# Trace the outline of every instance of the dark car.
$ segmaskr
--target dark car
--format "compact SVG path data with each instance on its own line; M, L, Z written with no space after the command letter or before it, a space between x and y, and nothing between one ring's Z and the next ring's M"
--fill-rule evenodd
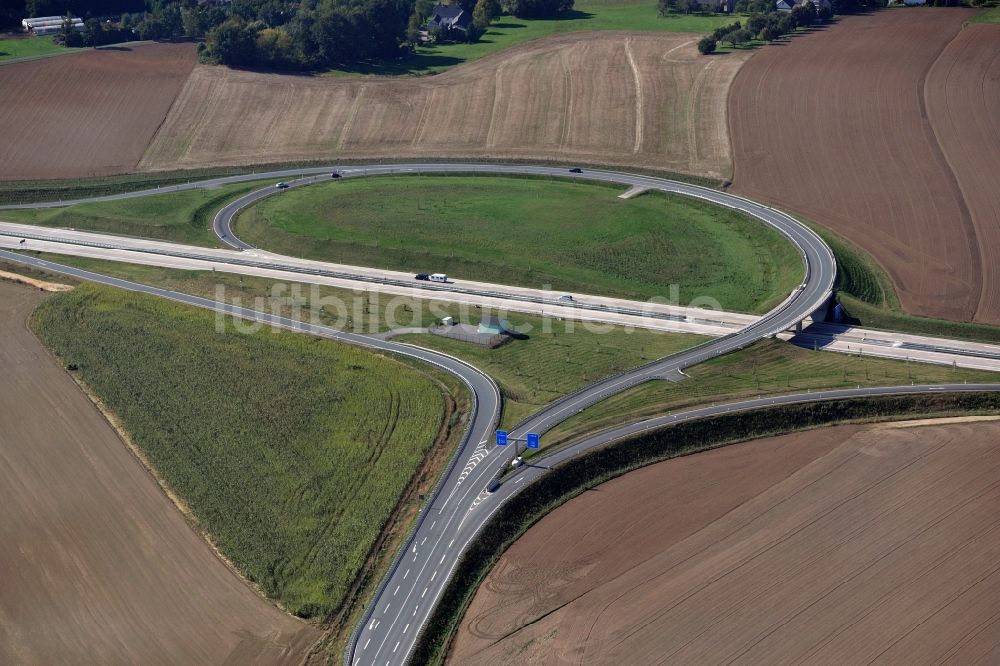
M421 280L425 281L429 280L429 274L423 273L419 273L414 276L416 280Z
M286 189L290 186L285 182L279 182L274 186L278 189Z
M571 173L582 173L582 169L578 167L573 167L575 168L570 168L569 171Z
M329 175L333 179L341 178L341 174L337 172L333 172Z

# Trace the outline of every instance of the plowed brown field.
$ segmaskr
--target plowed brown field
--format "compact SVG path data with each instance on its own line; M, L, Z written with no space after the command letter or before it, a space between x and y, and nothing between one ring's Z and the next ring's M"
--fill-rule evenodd
M461 626L450 661L456 664L584 664L853 663L995 663L1000 655L1000 516L1000 423L995 421L902 428L849 426L763 440L660 463L599 486L544 517L508 550L480 588Z
M194 44L156 44L133 47L129 50L100 49L67 56L0 66L0 179L72 178L126 172L134 169L190 73L196 61Z
M143 160L144 169L345 157L474 157L549 158L652 166L709 176L727 177L731 169L725 102L730 83L749 53L741 52L710 58L699 57L694 45L698 35L601 33L573 34L528 43L432 77L403 79L333 78L261 74L206 66L197 67Z
M0 664L293 664L301 661L319 632L270 605L233 574L190 526L85 395L63 371L25 325L26 318L43 296L41 291L0 280L0 526Z
M961 27L972 14L969 10L924 8L845 18L830 28L798 37L782 47L761 49L736 76L729 100L737 191L790 208L841 233L876 256L891 274L904 307L912 313L1000 324L1000 276L996 264L1000 188L996 187L1000 73L996 56L1000 43L1000 26Z
M964 28L949 44L928 73L925 90L928 116L969 208L977 239L979 264L982 268L982 286L975 318L995 324L1000 323L1000 24L972 24Z

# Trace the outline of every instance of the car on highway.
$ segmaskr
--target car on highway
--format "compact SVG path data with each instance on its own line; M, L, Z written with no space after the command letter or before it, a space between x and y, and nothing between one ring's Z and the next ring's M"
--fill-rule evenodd
M575 168L570 168L569 171L571 173L582 173L582 169L578 167L573 167Z
M575 300L573 296L568 294L560 297L558 300L562 302L574 302Z
M429 274L425 273L419 273L414 276L415 280L428 281L430 278Z
M288 183L284 182L279 182L274 186L278 189L285 189L289 187Z
M331 172L330 176L332 179L336 179L341 178L341 174L335 171Z

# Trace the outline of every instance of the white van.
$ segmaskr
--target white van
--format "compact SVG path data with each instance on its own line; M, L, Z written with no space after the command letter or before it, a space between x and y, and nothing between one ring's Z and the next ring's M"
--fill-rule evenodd
M429 276L429 280L435 282L446 283L448 280L448 275L441 273L434 273Z

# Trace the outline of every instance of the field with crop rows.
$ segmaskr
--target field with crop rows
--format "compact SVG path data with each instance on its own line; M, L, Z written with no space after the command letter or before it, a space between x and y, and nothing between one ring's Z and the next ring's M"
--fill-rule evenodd
M117 415L167 483L188 503L197 519L240 570L291 611L302 616L322 616L338 606L405 487L436 438L442 425L444 398L432 379L396 361L361 350L286 332L237 333L232 323L217 333L213 314L144 296L86 285L46 301L35 316L35 329Z

